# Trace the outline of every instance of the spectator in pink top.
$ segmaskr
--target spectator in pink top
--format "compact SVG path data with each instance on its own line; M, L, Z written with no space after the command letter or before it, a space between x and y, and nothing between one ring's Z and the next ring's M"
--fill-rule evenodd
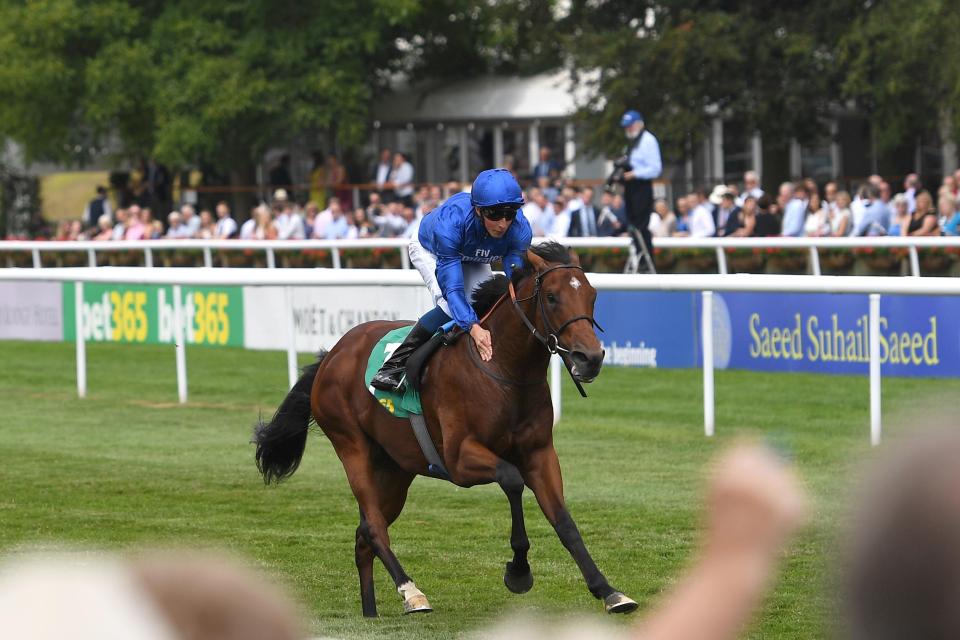
M142 220L142 211L138 205L132 205L128 211L128 218L123 240L143 240L147 232L147 229Z

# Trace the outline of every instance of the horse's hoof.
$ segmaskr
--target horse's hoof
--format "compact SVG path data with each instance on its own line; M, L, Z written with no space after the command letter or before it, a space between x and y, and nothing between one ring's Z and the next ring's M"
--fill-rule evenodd
M425 596L421 594L422 595L415 595L404 601L404 614L419 613L425 613L432 612L432 608Z
M638 604L633 600L620 592L615 592L604 598L604 603L606 612L611 614L615 613L626 614L633 612L638 608Z
M504 575L504 583L508 590L516 594L522 594L527 592L532 588L534 580L531 572L528 567L526 573L517 573L513 571L513 561L507 563Z

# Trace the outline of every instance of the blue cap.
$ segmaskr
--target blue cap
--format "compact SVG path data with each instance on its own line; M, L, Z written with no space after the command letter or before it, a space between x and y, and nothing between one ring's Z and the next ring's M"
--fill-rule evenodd
M511 173L505 169L490 169L481 172L474 181L471 191L471 202L474 206L483 207L488 207L507 204L522 206L524 202L521 188Z
M620 122L620 127L628 127L638 122L643 122L643 117L639 112L635 110L628 110L622 115Z

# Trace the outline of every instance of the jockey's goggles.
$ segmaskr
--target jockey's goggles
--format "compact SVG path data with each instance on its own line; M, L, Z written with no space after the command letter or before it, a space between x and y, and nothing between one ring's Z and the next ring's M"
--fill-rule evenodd
M490 207L478 207L478 210L483 217L491 221L499 221L505 219L512 222L515 218L520 206L508 204Z

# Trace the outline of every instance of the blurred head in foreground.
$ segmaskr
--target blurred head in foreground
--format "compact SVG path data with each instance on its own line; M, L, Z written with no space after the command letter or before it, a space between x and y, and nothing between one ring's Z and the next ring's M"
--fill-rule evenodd
M881 459L871 475L861 503L847 569L846 595L848 635L855 640L885 640L915 638L933 640L960 637L960 434L954 430L925 433Z
M303 638L297 613L285 596L261 577L228 559L203 554L166 552L145 555L128 561L97 555L59 555L23 558L7 562L0 570L0 617L3 637L37 640L247 640L291 640Z

